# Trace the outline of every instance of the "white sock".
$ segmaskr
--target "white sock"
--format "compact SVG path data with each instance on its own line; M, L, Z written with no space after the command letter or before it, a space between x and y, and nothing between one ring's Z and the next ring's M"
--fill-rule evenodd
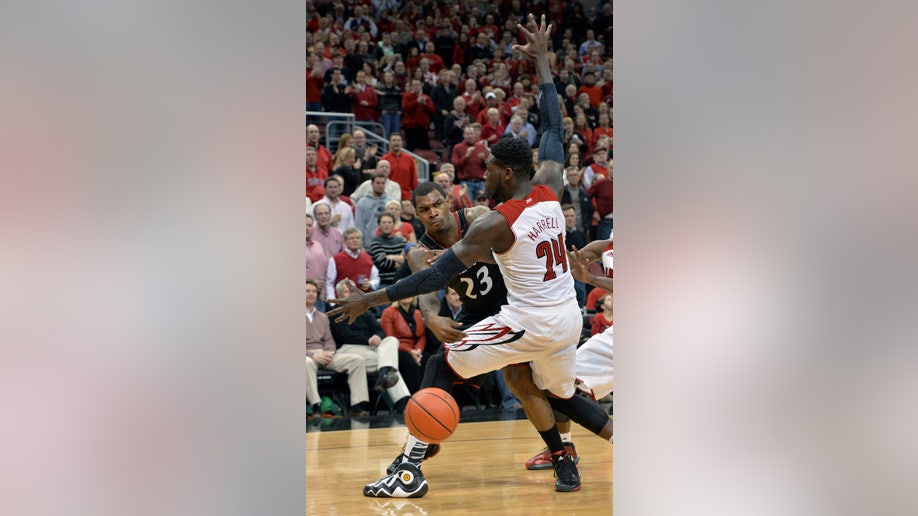
M409 433L402 462L410 461L416 463L420 463L424 456L429 445L428 443L421 441Z
M565 433L560 433L561 439L563 443L572 443L571 436L571 432L569 431Z

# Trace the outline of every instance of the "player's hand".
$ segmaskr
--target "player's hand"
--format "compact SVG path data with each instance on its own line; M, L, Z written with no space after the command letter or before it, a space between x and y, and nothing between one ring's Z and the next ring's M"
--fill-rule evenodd
M589 270L590 262L583 250L578 250L576 246L572 246L572 250L568 252L568 257L572 275L575 280L586 283L590 275Z
M426 326L442 343L449 343L461 341L468 335L459 329L462 324L447 317L436 315L431 315L426 318Z
M430 265L434 264L445 251L443 250L434 250L424 249L426 256L425 261Z
M541 55L547 55L549 38L553 26L546 23L546 19L544 15L541 16L541 25L537 25L534 14L529 14L526 28L517 23L518 30L523 33L527 40L527 44L523 45L513 44L512 50L517 51L533 59Z
M347 298L343 299L329 299L328 302L338 306L327 313L329 318L339 316L334 320L340 322L347 320L349 324L354 322L358 316L367 311L371 306L368 301L366 293L356 287L352 280L348 279L347 283L350 292Z

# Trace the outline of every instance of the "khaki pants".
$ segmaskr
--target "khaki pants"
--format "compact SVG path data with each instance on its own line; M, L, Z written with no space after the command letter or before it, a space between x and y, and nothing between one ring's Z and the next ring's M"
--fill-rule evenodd
M393 337L385 337L375 349L367 345L362 345L346 344L341 346L338 352L359 355L364 358L367 373L373 373L384 367L390 367L396 370L398 369L398 340ZM405 397L410 395L409 391L405 383L399 373L399 382L386 390L392 401L395 402Z
M348 384L350 392L350 406L369 401L365 361L361 355L343 353L339 351L335 355L331 363L323 368L339 372L346 372L348 376ZM317 376L318 365L311 357L306 357L306 393L307 401L312 405L322 402L318 391ZM345 410L349 407L341 407Z

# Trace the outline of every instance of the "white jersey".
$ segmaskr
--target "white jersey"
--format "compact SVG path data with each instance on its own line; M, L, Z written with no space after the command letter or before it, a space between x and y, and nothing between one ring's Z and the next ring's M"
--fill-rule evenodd
M565 233L564 217L557 196L545 185L536 185L525 199L506 201L495 209L504 216L514 233L515 241L507 251L494 254L508 291L508 303L515 308L554 309L577 304L573 278L570 272L564 239Z

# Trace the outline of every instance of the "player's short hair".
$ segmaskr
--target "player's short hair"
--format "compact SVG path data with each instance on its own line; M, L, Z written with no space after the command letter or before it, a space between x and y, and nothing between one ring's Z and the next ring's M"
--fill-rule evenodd
M512 169L515 177L529 177L532 167L532 150L526 141L522 139L501 139L491 147L491 155L495 163L501 167L508 167Z
M426 181L420 183L416 189L412 191L412 196L411 200L413 205L417 206L417 198L427 195L433 191L438 191L445 199L447 195L440 185L432 181Z

